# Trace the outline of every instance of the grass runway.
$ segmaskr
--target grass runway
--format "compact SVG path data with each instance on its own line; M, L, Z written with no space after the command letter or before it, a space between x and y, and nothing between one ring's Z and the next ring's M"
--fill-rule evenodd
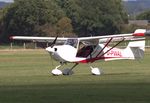
M101 62L97 62L91 65L94 65L103 68L104 74L100 76L95 76L91 75L89 66L84 64L77 66L74 70L75 74L71 76L53 76L48 72L55 67L53 66L59 64L55 62L52 63L49 55L46 51L42 50L29 50L25 51L21 50L16 51L0 51L0 103L149 103L150 101L150 51L148 50L146 51L144 59L137 61L123 60L119 61ZM71 64L63 66L64 68L73 65Z

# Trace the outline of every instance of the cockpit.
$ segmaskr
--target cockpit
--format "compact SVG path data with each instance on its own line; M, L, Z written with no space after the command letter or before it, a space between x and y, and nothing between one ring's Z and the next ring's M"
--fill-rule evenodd
M65 45L69 45L77 49L77 52L76 57L86 57L90 55L94 50L96 46L97 44L98 46L98 41L94 40L87 40L83 41L73 38L66 40Z
M91 40L87 41L89 40L82 41L84 40L80 41L79 42L77 55L75 56L80 57L88 57L90 54L91 56L91 54L94 50L98 44L98 41L94 40L96 41L91 41L93 40L89 41Z

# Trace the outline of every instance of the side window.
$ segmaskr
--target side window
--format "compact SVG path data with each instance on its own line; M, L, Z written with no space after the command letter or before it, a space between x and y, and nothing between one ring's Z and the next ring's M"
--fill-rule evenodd
M78 43L78 40L76 39L68 39L65 44L68 45L70 45L76 48Z

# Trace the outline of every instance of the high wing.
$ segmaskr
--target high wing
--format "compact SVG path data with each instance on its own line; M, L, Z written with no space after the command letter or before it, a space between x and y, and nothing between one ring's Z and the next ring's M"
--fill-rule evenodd
M104 43L108 41L108 39L112 39L112 41L128 40L135 40L144 39L140 37L150 36L150 31L146 31L145 29L137 29L134 33L122 34L110 35L102 36L98 36L86 37L72 38L73 39L78 39L80 41L85 41L89 42L92 41L92 42L96 40L99 40L100 43ZM52 42L55 40L55 37L38 37L22 36L11 36L10 39L19 40L31 41L36 42L49 42L47 43ZM71 39L71 38L58 37L56 42L59 43L64 43L66 40Z
M38 37L24 36L11 36L10 39L15 40L22 40L26 41L39 42L43 42L50 43L54 41L56 37ZM58 37L56 42L59 43L63 43L69 38L65 38L61 37L62 38Z
M145 39L145 36L150 36L150 31L146 31L145 29L138 29L133 33L123 34L109 35L102 36L88 37L84 37L78 38L79 41L83 41L84 43L84 41L89 42L95 42L95 40L99 40L99 43L105 43L109 41L111 39L112 39L111 42L115 41L119 41L124 40L122 41L127 41L134 40L132 41L137 40L141 40Z

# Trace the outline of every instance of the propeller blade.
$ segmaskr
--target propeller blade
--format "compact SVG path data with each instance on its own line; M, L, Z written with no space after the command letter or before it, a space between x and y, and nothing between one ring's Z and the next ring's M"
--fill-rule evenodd
M55 39L50 45L50 47L53 47L55 44L57 40L58 36L57 35Z

